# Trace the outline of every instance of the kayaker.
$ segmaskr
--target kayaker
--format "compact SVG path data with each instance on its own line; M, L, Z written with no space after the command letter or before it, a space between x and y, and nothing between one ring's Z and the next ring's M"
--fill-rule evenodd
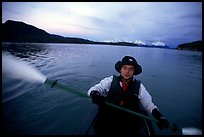
M140 104L148 112L152 114L154 118L159 121L158 126L161 130L164 128L168 128L169 124L168 120L164 117L157 107L152 101L152 97L151 96L142 83L134 77L142 72L142 68L137 62L135 58L131 56L125 56L122 61L118 61L115 65L115 70L121 74L118 76L112 75L114 76L107 77L102 80L97 84L90 88L87 93L92 98L92 102L99 105L99 109L96 121L94 127L95 133L99 135L104 135L117 134L122 135L122 134L126 135L130 134L131 135L138 134L141 122L141 118L122 111L121 110L117 110L106 105L104 105L104 101L106 101L137 112L140 112Z

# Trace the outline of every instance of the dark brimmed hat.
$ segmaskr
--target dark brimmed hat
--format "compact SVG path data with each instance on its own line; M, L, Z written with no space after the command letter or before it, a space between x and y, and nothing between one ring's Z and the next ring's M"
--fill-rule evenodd
M135 69L135 71L134 75L138 75L142 72L142 68L137 62L135 58L130 56L126 56L121 60L123 61L118 61L115 65L115 67L116 71L120 73L121 67L124 65L133 65Z

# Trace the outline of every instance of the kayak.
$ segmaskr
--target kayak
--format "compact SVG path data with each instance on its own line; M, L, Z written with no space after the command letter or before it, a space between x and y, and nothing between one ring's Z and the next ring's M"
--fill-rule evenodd
M143 118L140 130L140 133L138 134L143 135L155 135L155 132L151 121L149 120L147 120ZM148 113L145 109L142 109L141 114L146 115L144 116L149 116Z
M155 135L155 131L152 124L152 121L148 120L144 118L141 118L141 122L138 132L139 130L138 135ZM98 117L97 113L95 116L95 117L89 126L88 130L86 131L86 135L97 135L94 129L94 125L96 124L96 120ZM140 114L147 116L149 116L148 112L142 107L141 106L141 110Z

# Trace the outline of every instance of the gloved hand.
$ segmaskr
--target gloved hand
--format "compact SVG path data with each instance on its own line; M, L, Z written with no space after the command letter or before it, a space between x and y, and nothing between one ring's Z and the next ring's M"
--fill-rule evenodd
M169 123L167 119L158 111L159 110L155 108L152 112L152 114L155 118L155 119L159 121L159 123L157 123L158 127L162 130L164 129L162 128L169 128Z
M98 91L95 90L91 92L90 95L92 98L92 102L95 104L101 105L104 104L105 100L105 98L102 94L101 96L101 93Z

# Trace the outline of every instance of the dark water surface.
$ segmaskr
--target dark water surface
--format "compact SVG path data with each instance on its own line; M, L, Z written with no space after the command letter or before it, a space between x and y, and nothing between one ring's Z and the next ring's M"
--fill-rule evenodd
M118 74L114 69L115 63L126 55L130 55L135 57L143 68L143 73L137 76L143 83L152 96L154 102L171 123L175 123L179 127L191 127L202 128L202 53L198 52L172 50L170 49L158 49L138 47L126 47L120 46L98 45L72 44L42 44L2 43L2 52L8 52L40 70L46 76L51 79L57 79L68 86L86 94L87 90L102 79L113 74ZM4 132L12 134L42 134L72 135L85 134L97 111L97 107L91 101L68 92L41 84L24 80L15 79L6 75L2 74L2 125ZM169 129L161 131L157 128L156 124L154 124L155 129L157 134L167 135L176 134ZM12 69L16 69L14 65Z

